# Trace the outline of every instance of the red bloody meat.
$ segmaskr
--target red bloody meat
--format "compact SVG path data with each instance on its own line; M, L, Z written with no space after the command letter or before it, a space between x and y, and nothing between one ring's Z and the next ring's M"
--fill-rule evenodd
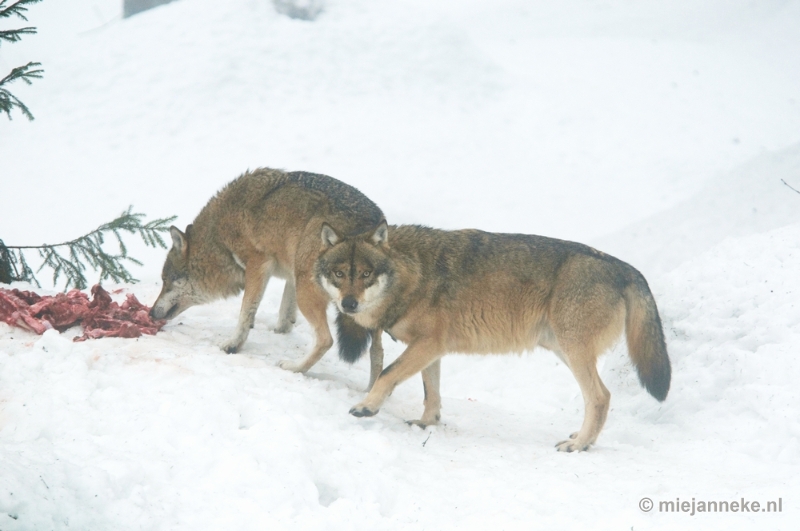
M0 289L0 321L40 334L49 329L64 330L79 323L84 327L84 335L73 339L80 342L91 338L108 337L138 337L144 334L154 335L164 325L166 321L150 319L149 308L139 302L133 294L128 294L125 301L120 305L112 301L110 294L98 284L91 289L92 299L79 290L72 290L66 294L60 293L54 296L43 296L27 291Z

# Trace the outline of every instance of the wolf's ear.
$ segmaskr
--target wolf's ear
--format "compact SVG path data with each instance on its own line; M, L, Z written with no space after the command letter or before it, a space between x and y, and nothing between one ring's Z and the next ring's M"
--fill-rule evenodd
M322 226L321 237L323 245L327 247L332 247L341 241L341 238L337 232L328 224L324 222Z
M186 234L182 233L177 227L171 225L170 229L170 233L173 241L173 248L182 254L185 254L188 247L188 243L187 239ZM187 234L191 226L190 224L187 228Z
M388 227L387 223L384 219L378 226L373 233L370 238L370 240L374 245L388 247Z

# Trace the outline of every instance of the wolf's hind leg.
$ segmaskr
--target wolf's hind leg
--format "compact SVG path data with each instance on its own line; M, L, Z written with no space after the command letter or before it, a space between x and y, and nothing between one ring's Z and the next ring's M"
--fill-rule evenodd
M398 384L418 372L424 369L440 358L443 352L438 342L432 339L427 339L410 344L403 353L393 363L383 370L365 399L350 410L351 414L358 417L375 415L386 398ZM435 393L438 397L438 385Z
M272 266L272 260L259 261L249 260L245 272L245 286L241 309L235 333L221 348L228 353L236 353L245 342L254 323L255 315L262 299L270 277L270 270Z
M295 372L305 372L320 360L333 344L333 338L328 326L326 310L330 300L327 295L310 282L297 283L297 303L300 310L314 329L316 338L315 344L312 350L306 357L299 361L283 360L278 363L281 368ZM303 278L299 274L297 278Z
M579 431L570 435L570 439L564 440L556 444L557 451L585 451L595 442L605 422L609 408L610 400L610 393L601 380L597 371L595 353L578 348L564 349L564 357L579 385L584 399L585 411L583 423Z
M438 359L423 370L422 375L424 394L424 411L420 420L408 421L408 424L416 425L425 428L430 425L438 424L440 418L441 402L441 398L439 390L440 386L440 379L441 359Z
M278 322L274 330L277 333L285 334L291 331L296 321L297 309L296 289L294 281L292 278L286 280L280 306Z

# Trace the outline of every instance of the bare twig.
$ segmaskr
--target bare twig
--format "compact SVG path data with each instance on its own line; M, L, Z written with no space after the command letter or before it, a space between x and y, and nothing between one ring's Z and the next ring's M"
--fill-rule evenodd
M792 190L799 194L800 194L800 191L799 191L790 185L783 179L781 179L782 183Z
M432 434L432 432L431 432L422 444L422 447L425 447L426 444L430 438Z

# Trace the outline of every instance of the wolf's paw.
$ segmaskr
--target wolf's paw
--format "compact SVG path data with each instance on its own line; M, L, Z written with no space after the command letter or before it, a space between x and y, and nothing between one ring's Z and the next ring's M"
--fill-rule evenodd
M238 352L240 348L240 344L230 343L226 343L221 346L221 349L228 354L234 354Z
M278 362L278 366L283 369L293 372L304 372L302 364L298 362L290 360L282 360Z
M589 449L590 443L582 442L577 439L577 433L573 433L568 440L561 441L555 445L558 451L570 453L571 452L587 451Z
M378 413L379 409L373 410L366 406L361 404L358 404L350 409L349 413L354 416L359 417L369 417L373 416Z
M280 334L286 334L292 331L295 322L288 321L284 321L286 322L279 323L273 328L273 332Z
M436 414L434 418L428 419L424 418L417 420L412 420L406 421L406 424L413 426L417 426L423 429L423 430L430 426L433 426L438 424L440 420L440 415Z

